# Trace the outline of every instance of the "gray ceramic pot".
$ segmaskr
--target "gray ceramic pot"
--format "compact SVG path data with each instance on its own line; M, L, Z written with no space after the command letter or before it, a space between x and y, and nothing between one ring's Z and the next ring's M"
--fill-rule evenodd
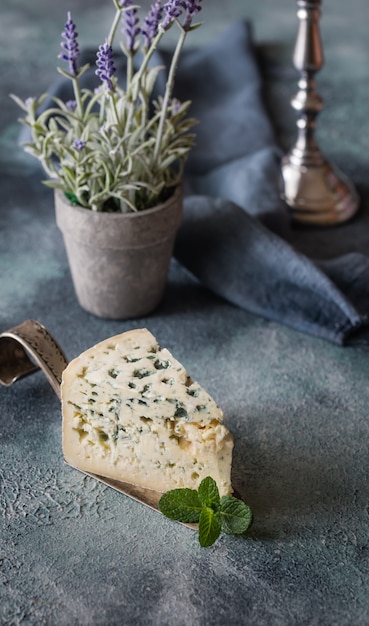
M135 213L122 214L95 212L70 204L62 192L55 191L56 222L63 235L75 290L80 305L86 310L96 316L113 319L125 319L143 316L154 310L162 298L167 279L169 264L176 234L182 219L183 193L179 186L172 197L164 203L153 208Z

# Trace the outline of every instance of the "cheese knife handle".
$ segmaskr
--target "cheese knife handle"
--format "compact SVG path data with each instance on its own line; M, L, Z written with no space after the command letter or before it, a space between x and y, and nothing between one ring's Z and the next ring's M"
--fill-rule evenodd
M5 386L9 386L18 380L41 369L45 375L60 400L60 386L62 378L62 373L68 363L66 356L51 334L40 322L33 320L28 320L0 334L0 383Z

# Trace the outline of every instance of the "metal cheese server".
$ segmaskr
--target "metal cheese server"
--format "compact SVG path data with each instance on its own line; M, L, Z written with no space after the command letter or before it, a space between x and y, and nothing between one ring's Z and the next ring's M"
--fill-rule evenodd
M56 341L47 329L36 320L27 320L22 323L0 334L0 383L5 386L10 386L18 380L35 372L42 370L53 389L59 399L61 398L60 387L62 379L62 374L68 363L66 356ZM129 483L119 481L74 468L133 499L159 512L158 504L162 493ZM193 529L197 529L197 524L184 524Z

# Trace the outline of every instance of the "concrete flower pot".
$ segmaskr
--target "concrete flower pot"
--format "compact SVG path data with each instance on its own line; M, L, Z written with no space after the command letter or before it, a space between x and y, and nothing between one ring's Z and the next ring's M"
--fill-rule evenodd
M139 317L152 312L161 301L167 279L169 264L176 234L182 218L183 195L182 188L178 187L172 197L164 203L153 208L139 212L123 214L96 212L70 204L62 192L55 191L56 222L63 235L75 290L80 305L89 312L99 317L114 319L125 319Z

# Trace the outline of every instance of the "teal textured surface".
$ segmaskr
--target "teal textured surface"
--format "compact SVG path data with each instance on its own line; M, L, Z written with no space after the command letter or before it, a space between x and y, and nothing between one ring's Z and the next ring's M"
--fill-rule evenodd
M103 338L133 328L146 327L176 356L221 405L235 440L233 484L254 510L254 525L245 538L224 536L209 549L201 549L194 533L64 465L62 456L60 404L41 372L0 391L0 624L199 626L231 624L265 626L316 625L363 626L369 623L369 521L368 458L369 354L362 348L343 348L296 332L233 307L206 290L173 261L165 297L158 310L149 318L124 322L107 322L84 313L76 303L61 237L55 223L51 192L40 184L43 175L37 164L17 146L19 112L7 94L37 95L54 81L60 34L67 8L71 9L85 47L97 46L110 20L110 2L76 0L66 8L56 0L2 1L0 8L1 58L0 180L2 201L0 208L0 332L28 318L38 319L50 330L70 359ZM327 63L318 77L319 90L327 103L319 122L319 141L323 150L351 177L363 195L368 195L369 150L369 54L366 0L324 2L322 29ZM263 64L267 102L282 147L286 149L295 135L294 116L288 101L296 89L296 76L290 61L296 29L295 5L289 1L210 0L202 15L207 24L194 33L194 44L206 43L223 31L227 21L251 17ZM364 229L357 240L355 223L340 227L340 252L360 250L369 239ZM319 257L323 257L330 231L309 231ZM295 242L303 249L307 231L295 230Z

